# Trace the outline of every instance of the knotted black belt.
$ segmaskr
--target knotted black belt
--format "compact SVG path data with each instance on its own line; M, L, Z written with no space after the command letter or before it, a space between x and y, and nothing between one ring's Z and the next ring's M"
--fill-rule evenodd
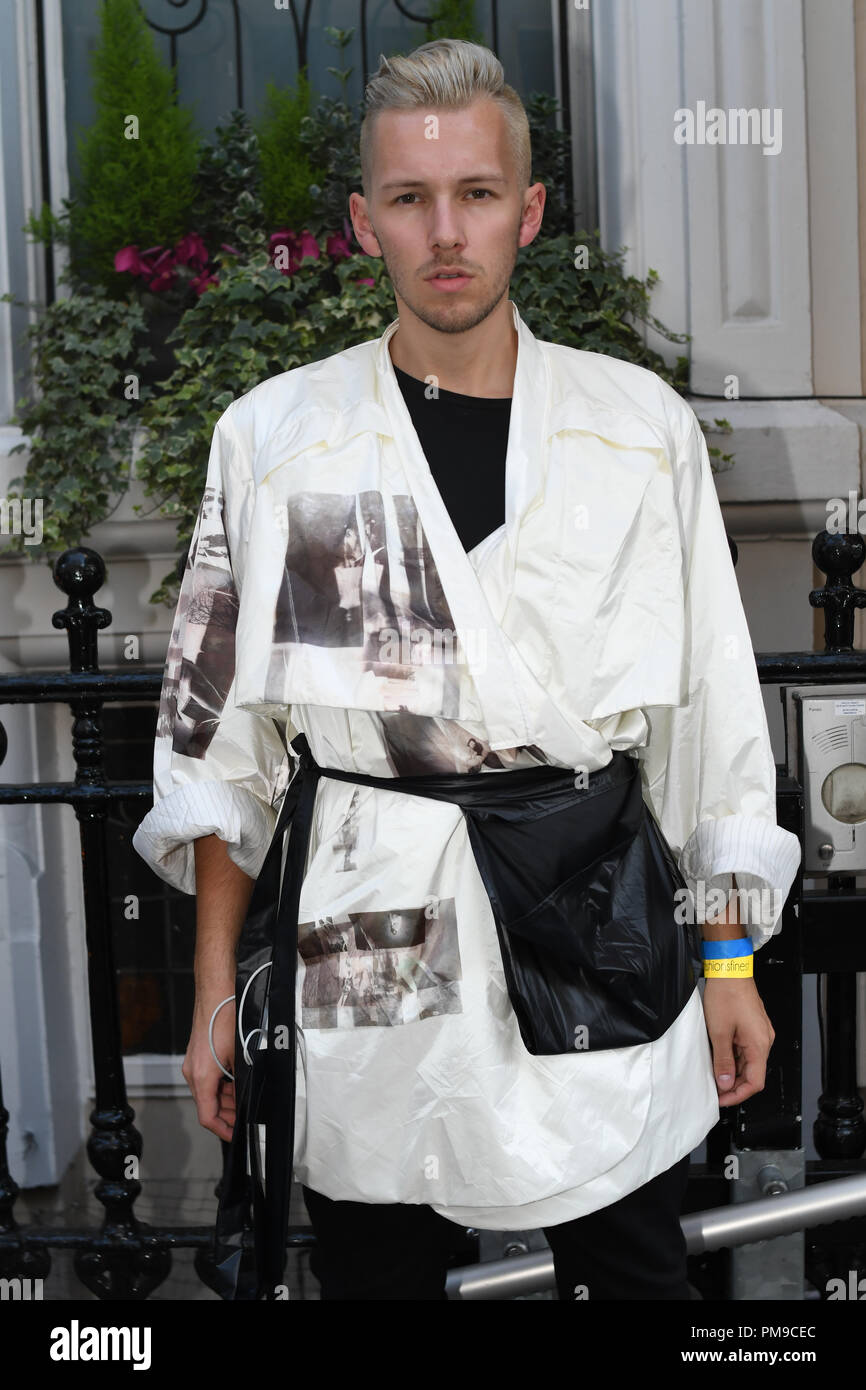
M292 743L300 764L285 794L272 841L256 883L238 946L237 1000L244 984L267 960L267 1048L257 1047L249 1063L241 1036L235 1048L236 1121L220 1191L213 1286L225 1298L281 1298L293 1161L296 1088L296 988L299 904L319 776L451 802L463 808L471 847L492 908L509 995L524 1045L533 1056L638 1045L661 1036L687 1003L701 973L700 934L675 917L674 891L685 886L673 856L644 801L636 758L618 749L604 767L580 777L571 769L543 765L492 773L378 777L317 765L302 733ZM255 1258L253 1269L244 1246L251 1203ZM265 1172L261 1171L256 1125L265 1129ZM285 827L291 822L284 874L279 873Z

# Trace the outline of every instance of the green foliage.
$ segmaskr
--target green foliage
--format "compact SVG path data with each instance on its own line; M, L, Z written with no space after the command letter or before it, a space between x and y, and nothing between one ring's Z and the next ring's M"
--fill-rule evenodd
M23 228L34 241L49 244L68 245L70 238L69 216L71 201L65 198L62 202L62 210L59 216L51 209L50 205L44 202L38 214L31 211Z
M193 214L199 141L192 128L192 114L178 106L173 89L171 72L161 61L137 0L103 0L100 39L91 59L95 113L93 122L77 140L81 173L71 203L70 240L73 264L78 275L123 293L128 282L115 274L112 261L116 250L134 243L142 249L178 239L190 226ZM129 117L138 119L137 138L127 138L133 130Z
M313 111L303 117L298 129L298 143L308 165L318 170L318 175L309 188L312 205L306 224L314 236L341 227L348 214L349 194L353 191L362 192L359 144L359 131L364 112L363 101L353 108L347 101L345 89L351 69L329 67L328 72L340 80L345 91L341 100L322 95ZM327 40L343 54L354 33L354 29L342 30L328 25L325 30Z
M312 184L310 190L313 203L307 224L314 235L319 235L322 230L341 226L343 219L348 217L348 202L351 191L362 193L359 141L359 130L363 114L329 97L322 97L314 113L304 119L299 132L299 140L311 164L321 165L325 170L319 181Z
M671 369L660 354L647 346L636 325L648 324L671 342L687 342L687 335L671 332L650 311L650 294L659 277L650 269L646 281L626 274L623 267L625 248L615 252L604 251L597 233L561 234L555 237L538 237L519 252L509 290L530 330L542 339L589 351L599 351L648 367L681 392L687 388L688 358L679 356ZM586 247L587 267L575 269L575 249L579 247Z
M418 39L418 44L444 37L462 39L481 44L485 44L485 38L476 20L473 0L440 0L425 27L424 37Z
M141 305L133 298L120 305L102 288L72 285L69 296L55 301L28 330L37 395L21 402L14 420L29 439L29 457L25 473L11 480L12 484L23 484L23 495L44 498L42 546L25 546L23 536L9 537L8 551L18 550L34 559L47 551L51 556L79 543L95 522L106 518L128 487L131 432L138 422L139 401L125 399L125 380L132 362L144 362L150 354L141 344L146 325ZM11 295L3 295L5 302L16 302ZM25 449L21 443L12 452Z
M555 123L558 104L553 96L545 93L534 93L525 103L530 132L532 159L530 183L540 182L545 185L546 197L541 235L546 239L566 232L571 234L573 219L568 193L571 181L571 146L568 132L557 128Z
M330 44L338 49L342 58L355 30L351 28L345 30L332 26L324 26L324 32L326 39ZM353 70L351 66L347 68L338 68L330 66L325 70L340 82L341 88L341 101L344 105L348 105L348 95L347 90L350 77Z
M327 160L323 160L320 166L312 163L307 153L299 153L299 133L302 121L309 111L312 90L304 70L299 73L295 87L278 87L272 82L267 83L263 113L255 127L258 140L265 225L269 232L285 228L300 231L306 226L313 208L310 186L323 178L327 170Z
M215 249L225 242L241 252L249 252L262 245L264 222L258 137L249 116L243 110L233 110L228 118L217 125L213 143L202 148L196 179L195 210L195 227L209 247Z

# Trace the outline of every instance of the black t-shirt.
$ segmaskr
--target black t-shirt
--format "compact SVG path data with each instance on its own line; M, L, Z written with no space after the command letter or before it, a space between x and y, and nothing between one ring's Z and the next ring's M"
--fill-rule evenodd
M395 374L433 477L464 548L468 551L505 521L505 464L512 399L475 397L440 389L437 397L426 398L427 384L395 367Z

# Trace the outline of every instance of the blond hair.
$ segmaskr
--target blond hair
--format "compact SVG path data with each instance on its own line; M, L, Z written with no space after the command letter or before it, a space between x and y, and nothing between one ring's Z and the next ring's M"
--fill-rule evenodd
M369 197L372 181L372 144L375 121L379 112L389 109L463 109L481 96L492 98L502 108L517 172L518 186L522 191L529 185L531 170L531 146L529 124L524 106L517 92L505 82L504 69L496 55L486 47L461 39L442 38L423 44L407 55L379 56L380 67L365 86L366 113L360 127L360 155L363 193Z

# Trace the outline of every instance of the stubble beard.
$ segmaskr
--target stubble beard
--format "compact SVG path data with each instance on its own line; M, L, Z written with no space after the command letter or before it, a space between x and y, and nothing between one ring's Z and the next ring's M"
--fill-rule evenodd
M485 320L508 293L511 278L519 249L516 230L513 251L508 264L500 270L493 285L480 301L458 304L456 295L442 297L441 308L426 302L424 296L430 292L415 288L423 282L410 279L395 271L386 246L374 227L385 267L395 291L422 323L447 335L466 332Z

